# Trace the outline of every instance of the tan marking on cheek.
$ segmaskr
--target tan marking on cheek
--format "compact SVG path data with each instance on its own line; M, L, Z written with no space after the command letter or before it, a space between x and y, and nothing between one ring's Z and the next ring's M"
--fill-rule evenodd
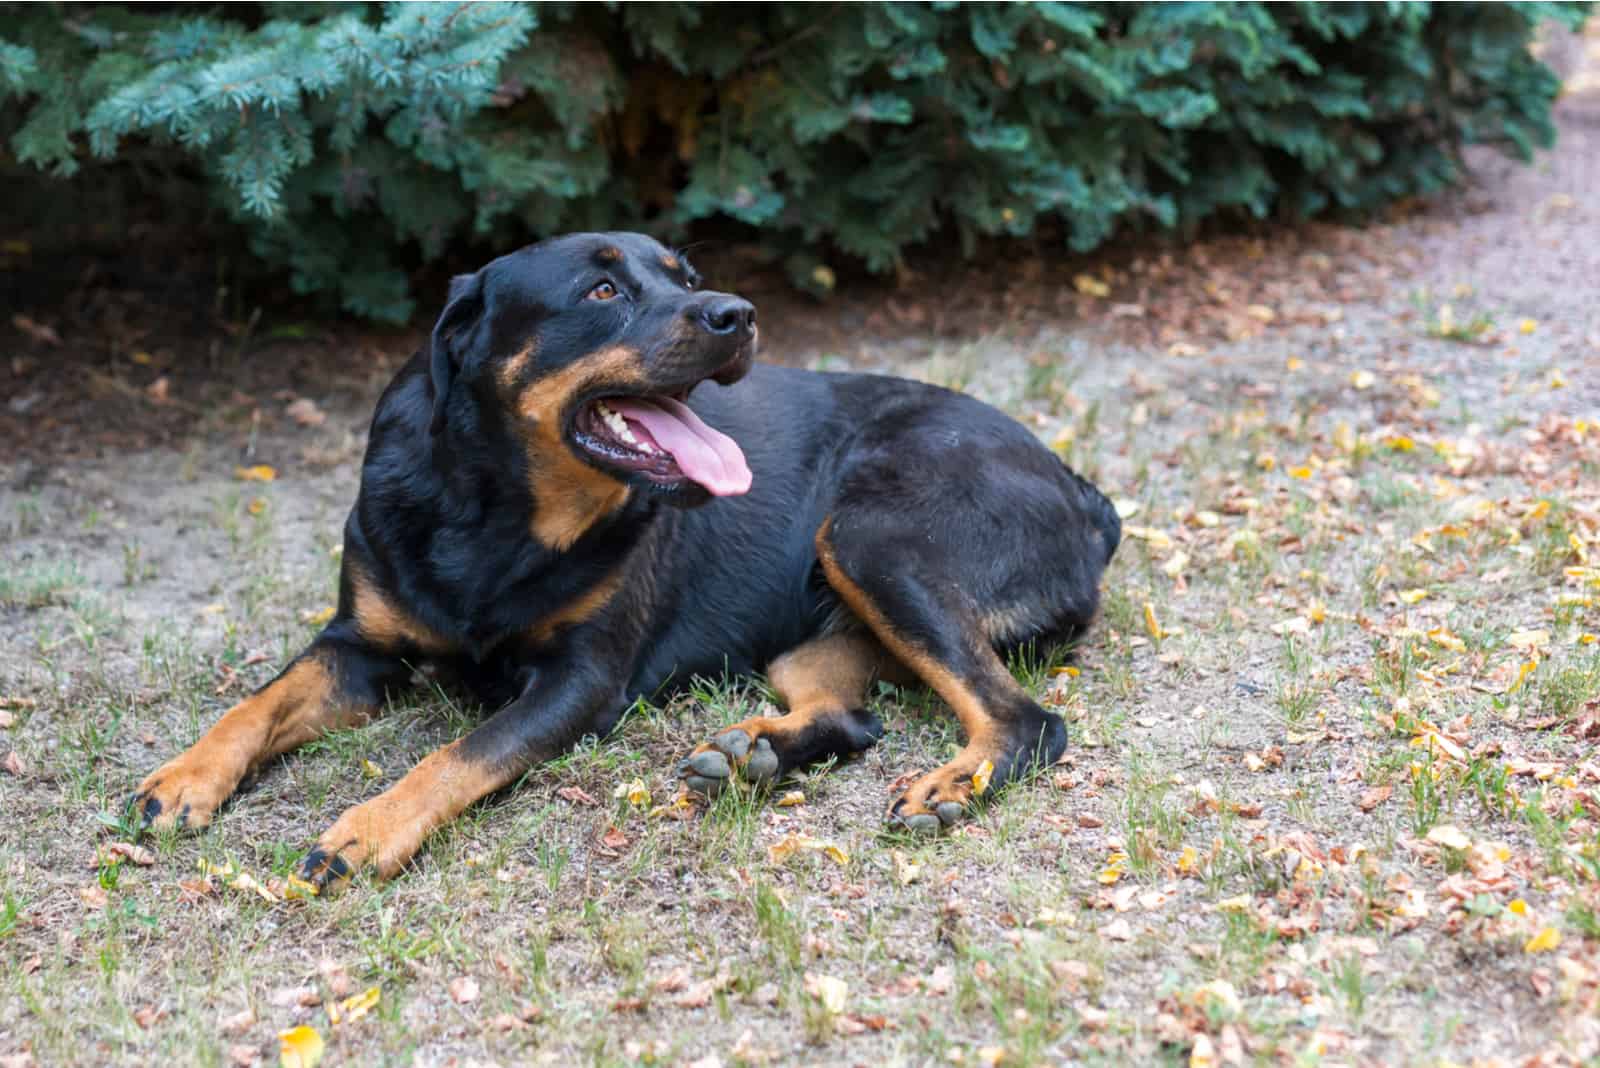
M542 643L551 639L562 628L583 623L597 615L612 599L621 585L622 568L619 568L550 615L538 621L530 630L530 636L535 642Z
M536 343L529 344L502 362L495 372L495 376L504 395L515 395L523 380L536 351Z
M660 261L664 267L670 271L677 271L681 265L680 260L675 255L667 254L662 256Z
M576 395L598 382L624 389L643 386L640 352L622 345L596 351L524 388L516 408L524 422L522 433L526 444L531 488L536 505L531 525L533 535L543 544L557 551L565 551L598 521L623 506L629 494L628 485L581 460L563 436L562 421Z
M353 614L357 629L363 638L379 649L390 651L410 647L433 653L449 650L451 643L418 621L385 594L354 564L346 564L350 569L350 583L353 595Z

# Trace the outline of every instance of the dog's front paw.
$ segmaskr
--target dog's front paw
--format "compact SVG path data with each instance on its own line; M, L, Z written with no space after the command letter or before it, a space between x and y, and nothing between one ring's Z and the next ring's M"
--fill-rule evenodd
M164 829L171 828L197 830L210 824L217 810L233 792L239 780L225 769L195 758L192 750L169 762L147 777L128 800L128 806L142 829Z
M698 747L679 764L679 771L689 789L707 796L716 796L735 778L757 785L766 785L779 775L782 762L770 739L748 722L723 731Z
M347 809L331 827L321 835L312 849L300 862L299 875L321 892L338 891L364 868L372 868L380 878L387 878L399 872L415 855L426 833L415 820L407 819L390 795L386 794Z

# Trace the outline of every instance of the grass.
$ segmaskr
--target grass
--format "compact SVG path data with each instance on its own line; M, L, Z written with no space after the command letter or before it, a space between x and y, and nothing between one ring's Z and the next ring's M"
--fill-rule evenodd
M330 1062L689 1063L1189 1063L1198 1039L1247 1041L1247 1061L1421 1063L1538 1053L1580 1013L1592 986L1565 1000L1534 993L1557 956L1522 951L1544 925L1563 930L1559 954L1587 960L1600 945L1599 849L1582 768L1594 744L1579 733L1600 693L1599 619L1580 568L1600 554L1593 493L1549 472L1594 470L1594 446L1528 434L1571 416L1561 403L1499 389L1520 356L1446 376L1432 366L1492 329L1434 315L1422 339L1412 327L1349 336L1331 351L1317 331L1287 335L1314 366L1287 378L1277 341L1219 349L1214 363L1151 349L1097 356L1065 334L943 343L903 370L998 401L1139 513L1107 579L1099 622L1075 649L1023 649L1008 666L1025 689L1066 718L1073 743L1062 762L1007 789L958 832L933 841L887 831L882 819L894 782L945 761L963 742L952 716L930 692L885 688L871 699L886 737L860 757L800 772L767 795L734 790L687 812L673 807L676 760L719 727L762 712L774 698L762 681L696 680L680 699L630 710L622 729L543 765L432 837L404 877L325 900L284 903L198 876L201 863L280 878L331 820L476 723L482 712L432 681L396 698L374 725L330 735L265 768L204 833L150 839L152 865L111 857L109 844L131 838L121 800L146 771L185 745L308 640L306 617L330 603L352 464L259 485L233 481L234 453L203 442L152 458L157 476L100 461L111 490L0 490L1 756L15 752L23 774L0 771L9 818L0 830L0 948L0 1057L28 1050L38 1063L230 1063L237 1045L271 1064L279 1030L308 1023L330 1042ZM1539 459L1453 471L1433 445L1440 411L1454 437L1477 425L1496 454ZM374 985L382 996L366 1018L334 1025L326 1006ZM774 862L769 848L792 833L838 846ZM1195 1001L1218 980L1231 985L1238 1006ZM1393 362L1366 392L1347 386L1356 370ZM1467 850L1428 842L1446 826L1468 838ZM1270 398L1245 395L1238 382L1279 382ZM1503 882L1481 870L1505 849ZM1509 1039L1502 1011L1527 1021ZM1464 900L1445 889L1479 878Z

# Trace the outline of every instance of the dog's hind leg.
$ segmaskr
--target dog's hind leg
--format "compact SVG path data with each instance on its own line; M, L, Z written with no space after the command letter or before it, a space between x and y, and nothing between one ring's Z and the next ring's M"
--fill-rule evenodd
M966 736L966 744L951 762L917 779L890 804L890 820L918 831L935 830L964 816L974 798L1021 775L1030 767L1052 763L1065 749L1068 735L1059 717L1045 712L1012 676L997 651L986 608L965 590L974 570L951 558L925 533L903 530L901 520L878 511L842 511L824 524L817 536L818 555L830 585L895 658L908 667L952 707Z
M690 754L679 767L691 789L715 795L733 775L758 784L772 781L791 770L829 757L853 754L871 746L882 734L882 723L864 706L873 682L880 678L896 683L909 676L869 632L858 630L826 635L804 643L775 660L767 671L770 683L788 710L784 716L755 717L728 727Z

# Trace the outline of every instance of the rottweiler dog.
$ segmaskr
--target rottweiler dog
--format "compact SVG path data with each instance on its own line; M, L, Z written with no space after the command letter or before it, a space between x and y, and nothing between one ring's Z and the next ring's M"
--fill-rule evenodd
M302 861L301 875L324 888L368 867L387 878L405 867L431 831L587 735L605 736L635 699L659 697L696 677L765 672L787 714L749 719L715 734L677 768L690 789L712 795L733 780L764 785L807 763L864 751L883 731L866 702L876 680L927 684L955 711L967 741L955 759L913 781L889 806L889 820L913 831L934 831L963 817L978 795L1062 754L1067 732L1009 673L1004 657L1023 644L1069 641L1093 620L1101 576L1121 538L1113 505L1008 416L960 393L894 377L810 372L756 363L756 309L737 295L703 290L686 258L639 234L594 232L546 240L455 279L427 346L400 370L375 409L356 502L345 527L338 609L332 621L277 677L227 712L194 746L145 778L131 802L146 825L200 828L255 769L324 733L368 722L419 661L438 660L475 688L494 712L468 734L429 755L387 791L344 812Z

